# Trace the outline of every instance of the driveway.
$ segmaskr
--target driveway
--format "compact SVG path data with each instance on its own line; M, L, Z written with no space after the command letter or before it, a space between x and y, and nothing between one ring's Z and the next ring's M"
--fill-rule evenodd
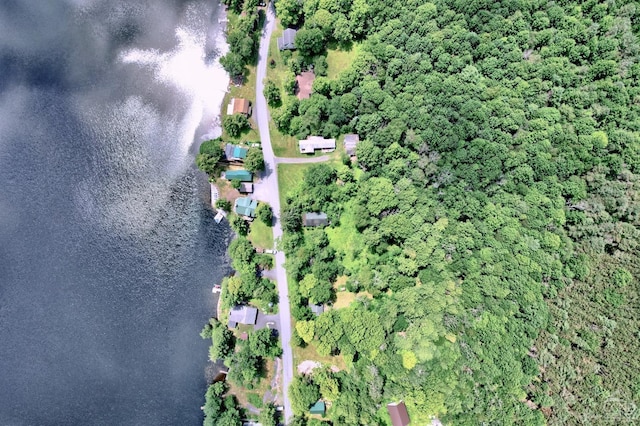
M254 117L258 126L263 151L266 170L261 176L260 188L255 197L271 205L274 215L273 235L276 240L282 236L282 229L280 223L280 208L276 161L271 144L269 132L269 115L266 100L263 93L266 74L269 43L275 24L275 13L271 2L267 8L265 24L260 41L259 58L256 77L256 101L254 107ZM279 296L279 305L280 335L283 352L282 359L282 392L285 422L289 422L293 417L287 390L293 378L293 365L292 352L290 344L291 334L291 319L288 292L287 277L284 267L285 257L283 252L278 252L275 256L275 270Z
M281 164L297 164L316 163L328 161L332 158L328 155L324 155L324 156L304 158L292 158L276 157L276 163Z

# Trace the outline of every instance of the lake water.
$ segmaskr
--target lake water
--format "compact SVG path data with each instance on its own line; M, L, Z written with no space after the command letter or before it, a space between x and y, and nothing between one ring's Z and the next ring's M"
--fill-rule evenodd
M226 250L231 234L227 226L216 226L208 200L209 183L193 166L197 143L219 133L217 114L228 77L213 60L226 48L220 37L218 2L169 0L111 1L85 0L5 0L0 3L0 425L201 425L208 343L200 339L198 331L215 310L211 289L229 269Z

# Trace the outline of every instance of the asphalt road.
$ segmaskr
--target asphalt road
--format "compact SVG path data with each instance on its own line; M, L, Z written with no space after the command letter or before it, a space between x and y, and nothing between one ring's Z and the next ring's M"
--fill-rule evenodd
M266 100L263 93L266 74L269 43L272 32L275 25L275 14L271 3L267 9L265 25L260 41L259 60L257 67L256 98L254 109L254 117L258 126L264 157L266 169L262 176L261 182L263 198L271 205L274 215L273 235L276 240L282 236L282 230L280 220L280 206L276 158L273 152L269 132L269 115ZM282 358L283 364L282 384L285 422L289 422L293 418L293 414L287 391L293 377L293 358L290 344L291 334L291 319L288 292L287 276L284 268L285 254L280 250L275 256L275 268L279 297L280 335L283 352Z

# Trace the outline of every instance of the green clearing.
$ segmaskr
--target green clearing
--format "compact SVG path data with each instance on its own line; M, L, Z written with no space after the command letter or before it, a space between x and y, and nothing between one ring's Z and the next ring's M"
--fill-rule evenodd
M334 79L344 70L348 68L357 56L361 48L361 43L353 43L350 50L334 49L327 49L327 61L328 65L327 76L330 79Z
M278 183L281 207L285 205L286 196L294 190L303 180L304 170L308 168L311 164L278 164Z
M292 346L294 365L294 373L297 373L297 366L302 362L306 360L311 360L319 362L322 364L330 366L334 366L341 370L346 369L346 364L342 355L332 356L322 356L318 355L314 344L310 344L305 347Z
M248 238L252 243L255 247L259 248L268 249L272 249L274 245L273 234L272 228L268 226L258 219L255 219L250 226L250 231L248 235Z
M344 205L344 209L340 217L340 225L335 227L329 227L324 229L328 237L330 245L339 253L343 254L342 264L348 269L353 270L359 270L361 265L367 262L366 255L366 251L363 251L362 239L355 226L356 219L354 213L355 203L352 201Z

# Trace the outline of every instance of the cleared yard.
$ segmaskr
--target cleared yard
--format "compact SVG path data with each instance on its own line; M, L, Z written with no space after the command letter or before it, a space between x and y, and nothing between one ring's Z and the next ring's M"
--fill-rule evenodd
M328 65L327 76L330 79L334 79L338 76L340 72L348 68L357 56L362 44L357 43L353 43L350 50L334 49L328 49L327 54L327 61Z
M252 243L255 247L259 248L268 249L272 249L274 245L273 234L273 229L265 224L259 219L256 218L250 225L250 231L248 235L248 238Z
M304 171L313 164L278 164L278 182L281 207L285 205L286 195L292 192L303 179Z

